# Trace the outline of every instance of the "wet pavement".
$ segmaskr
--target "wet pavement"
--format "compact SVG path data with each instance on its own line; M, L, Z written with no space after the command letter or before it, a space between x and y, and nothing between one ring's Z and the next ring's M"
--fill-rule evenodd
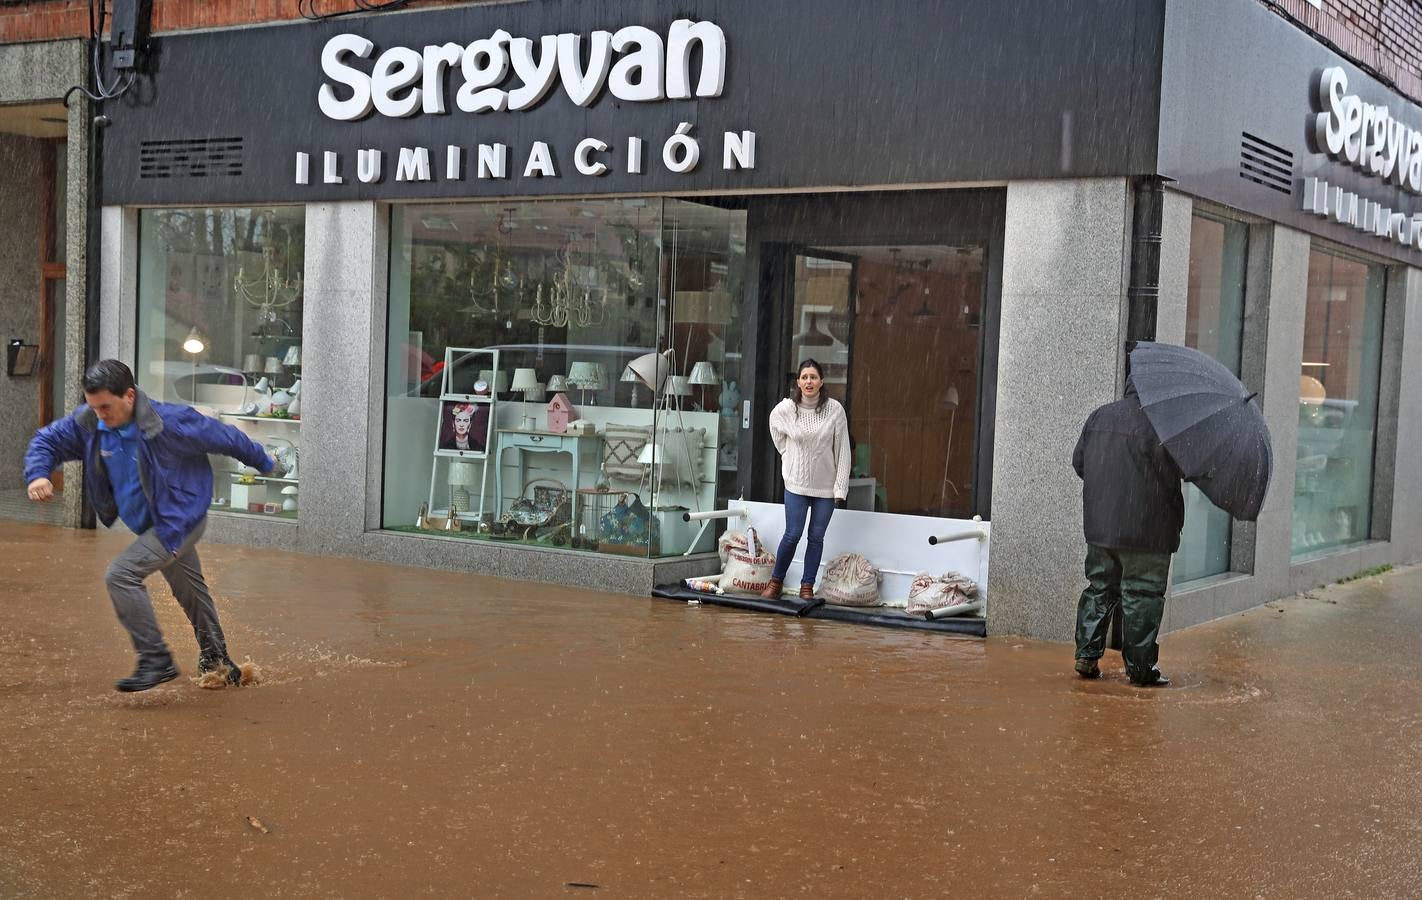
M1422 568L1330 588L1167 637L1160 662L1175 684L1161 691L1130 688L1113 653L1101 682L1077 680L1067 646L873 629L445 573L208 544L201 550L235 658L256 661L265 680L254 688L199 690L192 635L161 579L149 584L184 677L141 695L118 695L110 687L133 663L102 586L103 567L124 542L120 536L0 521L0 897L286 897L449 896L772 897L1095 896L1128 892L1137 897L1401 897L1422 895L1422 713L1415 648L1422 633Z

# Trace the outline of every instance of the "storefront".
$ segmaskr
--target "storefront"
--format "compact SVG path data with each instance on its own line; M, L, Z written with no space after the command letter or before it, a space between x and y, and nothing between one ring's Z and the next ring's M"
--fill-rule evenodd
M1259 571L1261 540L1293 516L1296 553L1338 559L1360 536L1376 543L1380 500L1368 487L1393 473L1375 462L1399 388L1386 348L1396 261L1319 248L1304 272L1323 319L1305 340L1329 373L1316 422L1284 422L1282 384L1254 347L1290 338L1273 301L1259 308L1258 273L1283 264L1275 231L1301 218L1251 207L1188 177L1205 155L1166 150L1189 91L1170 66L1197 24L1179 4L1120 1L1056 20L1028 2L929 3L816 3L811 16L768 15L762 3L723 0L670 10L609 2L499 4L167 37L145 99L111 109L103 161L103 352L133 361L141 386L156 397L199 405L265 441L283 461L280 476L222 471L211 533L220 539L637 592L706 570L715 534L689 526L683 514L778 498L778 468L765 420L802 358L817 358L849 415L856 445L850 509L935 523L979 518L992 524L989 630L1057 638L1068 633L1080 565L1079 489L1067 461L1081 420L1120 389L1124 338L1151 320L1164 340L1192 340L1251 376L1276 378L1263 391L1276 436L1334 427L1308 439L1357 461L1298 500L1274 489L1275 520L1232 526L1195 500L1175 578L1195 620L1216 614L1216 596L1261 602L1286 591ZM1132 275L1133 248L1153 233L1137 213L1158 197L1160 266L1142 281ZM1179 183L1151 194L1158 173Z

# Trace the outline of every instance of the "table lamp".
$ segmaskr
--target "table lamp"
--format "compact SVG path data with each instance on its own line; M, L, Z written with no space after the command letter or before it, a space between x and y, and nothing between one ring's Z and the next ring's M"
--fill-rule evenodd
M567 382L576 387L582 392L582 403L587 406L587 390L598 391L603 385L602 378L598 372L599 366L590 362L576 361L571 364L567 377Z
M533 430L534 421L528 413L528 394L540 388L535 370L531 368L515 368L510 390L523 394L523 416L521 426L523 430Z
M450 513L468 513L471 507L468 487L475 482L476 467L474 463L463 461L452 461L449 466L448 481L450 488Z
M480 370L478 380L483 381L490 386L492 395L496 398L500 395L506 393L510 390L507 372L500 369L497 373L493 370Z
M689 384L699 386L701 390L701 409L706 410L706 385L719 385L720 381L712 363L708 361L701 361L694 364L688 380Z

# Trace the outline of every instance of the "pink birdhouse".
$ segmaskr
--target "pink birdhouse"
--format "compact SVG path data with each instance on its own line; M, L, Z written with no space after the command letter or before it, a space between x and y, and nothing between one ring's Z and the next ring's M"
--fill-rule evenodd
M577 412L566 395L560 392L555 394L552 399L547 405L547 413L548 431L556 433L564 433L569 423L576 418Z

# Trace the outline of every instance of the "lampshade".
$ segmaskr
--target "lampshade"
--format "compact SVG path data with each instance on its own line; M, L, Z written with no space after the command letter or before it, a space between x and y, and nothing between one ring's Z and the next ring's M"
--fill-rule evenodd
M185 352L195 355L202 353L206 348L205 340L200 335L195 325L190 331L183 343L182 348Z
M524 393L524 399L530 401L544 401L546 398L546 391L544 383L539 382L535 384L533 388L527 389Z
M247 354L244 356L243 371L254 373L262 371L263 365L262 357L258 354Z
M298 488L294 485L289 485L282 489L280 493L287 496L294 496L298 494Z
M689 377L689 384L701 386L710 385L717 385L721 382L711 362L707 361L701 361L694 364Z
M492 390L496 394L506 393L509 389L508 373L504 370L498 370L496 379L494 370L479 370L479 380L483 381L492 386Z
M566 380L573 386L586 390L596 390L602 388L602 379L598 371L599 367L595 363L578 361L571 364Z
M623 382L641 383L641 381L637 375L630 366L626 366L623 370L622 374L619 380Z
M672 375L667 385L667 393L673 396L683 397L690 396L692 392L687 376L679 375Z
M284 365L290 367L297 367L301 365L301 348L299 344L295 344L288 348L283 361Z
M511 388L515 392L528 392L537 389L539 385L535 370L531 368L515 368Z
M264 367L262 371L266 374L271 375L282 374L285 370L276 356L266 358Z
M661 387L671 370L673 352L669 349L660 354L654 352L645 354L636 358L627 366L643 384L655 391L660 391Z
M1300 375L1300 403L1305 405L1318 406L1323 404L1327 397L1326 390L1320 380L1311 376Z
M596 383L596 389L599 389L609 384L609 376L605 365L601 363L594 363L594 375Z
M566 377L560 374L556 374L551 377L548 382L546 387L547 391L554 393L564 392L568 390L569 386Z
M456 461L449 464L448 483L452 486L469 486L476 483L476 465L470 462Z
M960 400L958 391L955 384L950 384L945 393L943 403L945 407L956 409Z
M647 441L640 452L637 460L638 464L645 465L652 465L654 461L655 446L653 441Z

